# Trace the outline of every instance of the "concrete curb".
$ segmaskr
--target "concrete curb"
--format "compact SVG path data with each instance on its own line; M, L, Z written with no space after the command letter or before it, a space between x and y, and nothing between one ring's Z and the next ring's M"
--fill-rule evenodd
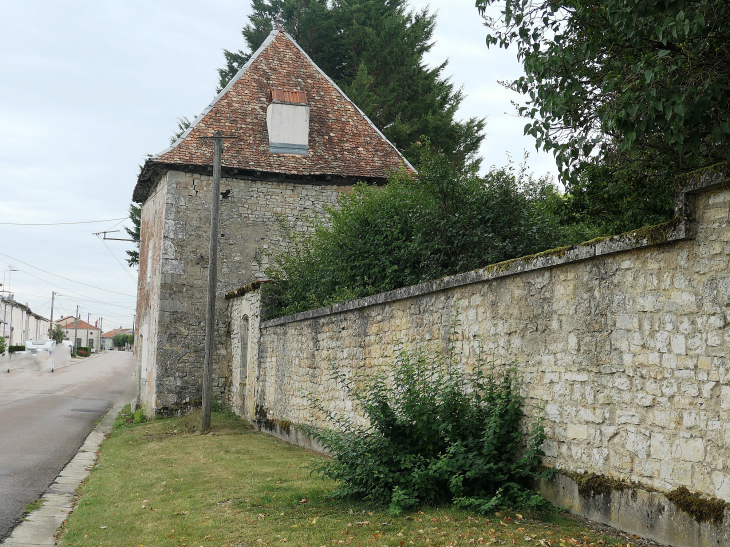
M73 498L79 485L89 474L96 462L98 449L107 434L112 428L117 415L125 403L119 402L108 411L89 435L75 456L64 468L51 485L46 493L40 498L43 503L39 509L29 514L23 522L14 528L10 536L0 543L3 547L22 547L51 546L56 544L54 537L56 530L61 526L73 509Z
M68 363L60 366L55 366L55 370L59 370L78 363L83 362L102 356L106 352L102 351L91 356L87 358L81 358L83 359L75 358L71 358ZM0 366L1 371L3 368L7 369L9 365L13 362L9 360L5 360Z
M65 368L71 365L81 362L85 362L101 356L105 353L103 351L101 352L86 358L71 358L69 362L66 364L62 366L57 366L54 368L58 369Z

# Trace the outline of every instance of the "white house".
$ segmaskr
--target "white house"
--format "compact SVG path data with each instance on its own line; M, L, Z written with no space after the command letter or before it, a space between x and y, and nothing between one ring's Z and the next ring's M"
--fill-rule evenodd
M93 352L98 351L101 346L101 331L96 325L92 325L80 319L76 319L72 316L66 316L56 321L64 330L66 340L71 340L75 347L89 347Z
M47 319L33 312L27 304L22 304L9 297L0 296L0 331L6 342L6 346L15 345L24 345L26 340L48 339L49 335L50 321Z

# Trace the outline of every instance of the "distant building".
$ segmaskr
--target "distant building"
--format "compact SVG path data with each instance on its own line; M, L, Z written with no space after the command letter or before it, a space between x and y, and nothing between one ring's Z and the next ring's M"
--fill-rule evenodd
M113 349L113 338L118 334L133 334L133 329L126 329L120 326L120 327L106 332L101 335L101 346L102 350L109 350Z
M70 340L75 347L88 347L96 352L101 346L101 331L97 326L89 324L79 318L76 324L74 316L66 316L56 321L64 330L66 340Z
M0 331L6 342L6 346L15 345L24 345L26 340L48 339L49 335L50 321L47 319L33 312L27 304L22 304L11 298L0 296Z

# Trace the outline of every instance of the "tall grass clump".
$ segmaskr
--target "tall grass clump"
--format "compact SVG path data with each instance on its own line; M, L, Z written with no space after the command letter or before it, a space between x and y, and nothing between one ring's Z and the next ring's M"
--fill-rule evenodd
M453 330L447 351L402 351L389 368L371 376L352 379L332 364L331 375L367 420L367 425L360 425L350 417L330 411L321 399L310 394L311 404L328 419L330 426L325 428L303 426L305 431L329 450L333 457L317 462L314 469L322 475L339 483L335 496L361 498L389 505L394 514L421 504L451 503L486 513L497 508L521 507L534 508L548 507L549 503L530 489L532 480L549 472L538 471L545 435L541 419L537 419L526 433L523 429L523 399L519 392L516 368L510 368L500 379L480 356L472 373L465 372L455 358Z

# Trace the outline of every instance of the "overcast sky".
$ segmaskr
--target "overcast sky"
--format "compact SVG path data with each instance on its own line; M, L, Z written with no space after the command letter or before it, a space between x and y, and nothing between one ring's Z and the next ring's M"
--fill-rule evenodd
M223 65L222 49L244 48L240 31L250 12L249 1L121 0L113 2L36 0L29 2L0 1L0 266L4 280L19 302L28 303L34 311L49 318L52 290L60 293L53 316L72 315L78 305L84 320L89 313L93 323L102 316L104 329L131 325L134 313L137 271L126 266L125 251L131 243L100 240L93 232L120 229L119 219L102 223L43 226L13 225L7 223L67 223L126 218L138 169L146 154L156 153L167 147L178 116L192 117L201 112L215 95L217 68ZM531 151L528 166L537 175L557 173L553 157L535 152L533 139L521 136L524 121L515 117L510 101L518 98L496 82L520 76L522 70L513 53L485 47L485 29L471 0L411 0L413 8L429 7L439 12L434 47L427 60L431 65L450 59L446 72L467 95L460 112L461 117L487 117L487 137L481 151L486 166L506 164L507 153L520 162L525 150ZM123 230L108 237L127 237Z

